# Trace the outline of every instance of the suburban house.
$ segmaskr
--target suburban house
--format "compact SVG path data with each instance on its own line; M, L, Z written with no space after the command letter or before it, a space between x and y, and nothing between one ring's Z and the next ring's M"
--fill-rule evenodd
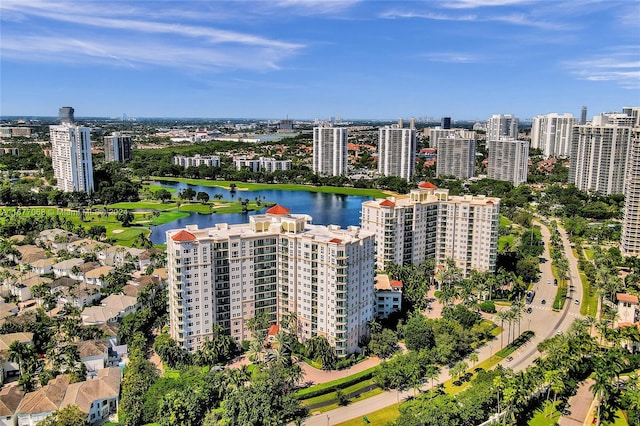
M72 258L57 263L53 265L53 272L56 277L70 277L74 279L82 279L80 276L80 278L73 272L75 267L79 268L83 264L85 263L83 259L79 258Z
M64 307L66 304L70 304L75 307L81 308L87 305L90 305L102 298L99 287L95 285L81 283L76 281L78 285L71 287L67 287L62 290L58 297L57 304L58 307Z
M68 375L61 375L51 380L49 384L35 391L26 394L17 408L18 426L35 426L55 411L70 405L77 405L83 412L87 413L87 421L89 425L101 424L112 414L117 412L121 380L121 370L118 366L99 370L96 379L70 384Z
M76 234L59 228L53 228L55 229L44 230L39 233L39 237L35 240L37 244L47 247L56 252L67 249L68 242L69 243L79 239Z
M111 266L99 266L89 271L84 274L85 283L95 285L100 287L104 287L107 284L106 277L115 269Z
M46 258L40 259L35 261L31 263L32 271L40 275L45 274L52 273L53 265L58 262L53 258Z
M0 365L0 384L4 383L4 379L9 376L19 374L19 363L9 361L9 346L15 341L26 344L32 343L33 333L21 332L19 333L0 334L0 361L2 361Z
M25 394L22 390L20 386L7 386L0 389L0 426L13 426L17 424L17 416L16 411Z
M15 248L20 254L19 258L16 259L14 256L13 260L17 263L22 264L31 264L36 261L46 258L45 250L35 245L23 245L21 246L15 246Z
M115 294L107 297L101 301L101 306L91 306L84 309L81 314L83 325L93 325L102 324L110 322L117 322L127 315L136 312L136 298L124 295L116 295Z
M89 341L81 341L73 343L78 349L80 356L80 360L85 364L88 376L96 376L98 371L112 365L112 364L117 362L116 358L116 354L111 352L109 345L105 340L91 340ZM111 358L114 360L110 361L110 354L112 354Z

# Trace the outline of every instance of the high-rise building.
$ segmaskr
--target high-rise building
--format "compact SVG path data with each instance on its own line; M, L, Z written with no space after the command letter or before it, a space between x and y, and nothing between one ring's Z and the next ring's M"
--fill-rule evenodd
M425 128L424 135L430 137L429 146L432 148L437 148L439 140L443 138L455 137L459 138L468 139L472 139L477 140L477 135L475 131L461 128L449 129L444 129L438 126L434 128Z
M401 265L418 264L428 259L435 259L437 265L445 265L448 259L453 259L464 275L468 277L472 270L485 271L495 270L497 251L500 199L482 196L449 196L447 189L438 189L433 184L426 182L410 192L409 196L373 200L362 203L361 229L374 233L376 240L376 265L379 270L383 270L390 263Z
M623 107L622 112L624 114L633 118L633 127L639 127L640 125L640 107Z
M580 125L582 125L586 124L587 118L587 107L585 106L583 106L581 110L581 114Z
M437 150L436 177L453 175L458 179L467 179L475 176L476 144L475 139L466 139L453 136L454 137L443 138L439 139Z
M74 113L74 108L70 107L62 107L60 108L59 109L59 118L61 123L73 123L75 122Z
M602 195L623 194L627 175L628 154L630 146L634 118L626 114L612 113L604 113L599 116L595 116L591 122L584 125L574 126L571 141L571 152L568 182L575 185L579 190L596 192Z
M197 154L193 156L185 156L177 155L173 157L173 164L186 168L191 167L198 167L204 165L210 167L220 167L221 161L219 156L211 155L203 155Z
M62 107L60 111L61 125L50 125L51 155L56 187L64 192L83 191L89 193L94 190L90 132L89 127L76 126L73 120L73 107Z
M502 138L504 139L492 140L487 139L488 157L488 167L487 174L488 178L499 180L508 181L517 186L527 182L529 144L525 141Z
M105 162L113 162L126 163L132 159L131 142L131 136L123 134L119 132L113 132L111 136L105 136L104 139Z
M417 147L416 131L413 125L408 128L403 128L401 119L397 125L384 127L379 129L378 158L378 172L385 176L396 176L410 181L415 169L415 159Z
M346 128L327 126L313 127L313 170L316 174L328 176L337 176L346 175L348 166L347 147L348 132Z
M451 117L442 117L441 122L441 128L447 130L447 129L451 129Z
M621 239L621 251L624 256L640 256L640 124L636 117L636 122L632 132L630 147L628 153L629 158L627 168L625 191L625 197L624 214Z
M518 135L518 131L519 119L510 114L495 114L487 122L487 127L486 140L497 140L501 138L506 138L517 139Z
M375 316L374 295L375 251L375 236L353 225L344 230L334 225L325 226L311 225L309 216L290 214L289 210L281 206L274 206L264 214L250 216L248 224L229 225L221 222L210 228L198 229L197 225L190 225L183 229L167 231L167 263L169 282L169 312L171 335L184 349L195 350L208 338L213 338L214 324L218 324L239 343L252 337L246 322L258 314L265 314L274 325L294 312L297 317L297 334L302 341L318 336L325 336L341 357L358 350L358 339L367 334L367 323Z
M555 113L550 114L535 116L532 121L531 136L531 148L542 150L546 158L553 157L561 157L568 158L570 154L571 138L573 126L577 125L578 120L570 114L559 115Z

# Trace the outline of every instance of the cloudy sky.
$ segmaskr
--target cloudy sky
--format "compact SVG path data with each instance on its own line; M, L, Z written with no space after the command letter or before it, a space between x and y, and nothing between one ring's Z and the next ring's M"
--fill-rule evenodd
M484 119L494 113L510 113L525 119L541 113L570 112L577 116L584 104L591 115L640 103L640 1L553 0L545 1L501 0L399 1L274 0L269 2L229 1L75 1L3 0L0 4L0 115L56 115L59 106L74 106L77 116L188 117L289 118L382 118L451 116L455 119Z

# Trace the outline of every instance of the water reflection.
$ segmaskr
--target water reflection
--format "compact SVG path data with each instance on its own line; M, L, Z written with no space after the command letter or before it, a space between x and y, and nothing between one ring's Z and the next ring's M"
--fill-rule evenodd
M209 194L211 200L215 200L215 194L221 194L223 198L229 200L248 199L253 201L257 199L269 202L274 202L290 209L292 213L298 213L307 214L313 217L313 223L324 225L335 224L344 228L351 225L359 225L361 206L362 202L372 199L371 197L320 193L301 191L267 190L252 191L236 190L233 197L230 191L222 188L191 185L175 182L167 182L162 185L179 191L190 186L195 192L203 191ZM155 244L165 244L165 231L183 227L189 224L196 224L201 228L213 226L217 223L227 223L232 224L247 223L249 215L261 212L251 212L246 214L241 213L233 214L201 214L193 213L189 216L169 223L152 227L151 241Z

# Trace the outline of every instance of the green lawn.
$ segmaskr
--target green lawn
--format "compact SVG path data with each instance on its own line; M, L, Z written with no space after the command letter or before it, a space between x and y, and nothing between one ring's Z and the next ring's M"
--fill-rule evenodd
M553 407L553 401L546 401L541 408L537 410L533 418L529 421L528 426L549 426L556 425L561 414L557 409L556 409L560 401L556 401L556 405Z
M368 189L345 187L317 186L310 185L288 184L261 184L241 182L204 180L205 179L194 179L163 177L150 177L150 179L161 181L179 182L192 185L198 185L210 187L219 187L229 189L231 184L234 183L239 191L244 189L249 190L281 190L304 191L326 193L331 193L347 195L366 196L377 198L385 198L389 195L380 190L374 189Z
M596 316L598 304L598 299L597 295L595 291L592 292L590 284L585 274L581 271L579 274L582 285L582 297L580 311L581 314L584 315Z
M512 224L512 221L510 220L506 217L502 215L500 215L499 222L500 226L508 226Z
M369 421L371 425L384 425L398 418L400 414L399 409L399 404L394 404L392 405L368 414L366 416ZM366 423L362 417L360 417L344 422L337 424L339 426L359 426L366 425Z
M500 236L498 242L498 252L501 252L504 248L507 245L512 248L514 247L515 236L513 235L506 235L504 236Z
M42 215L53 216L58 215L69 220L75 225L81 225L87 229L94 225L100 225L105 226L107 232L106 237L115 239L115 244L131 247L135 238L141 233L148 235L151 231L147 228L134 226L127 228L122 227L121 222L116 219L115 213L105 215L101 208L94 208L94 213L86 214L82 222L78 211L53 207L30 207L21 209L23 215L33 215L40 218ZM0 210L13 211L17 209L13 207L2 207ZM135 215L137 221L140 215Z
M164 211L171 210L177 207L176 202L162 203L159 201L144 200L146 201L128 202L124 202L112 204L108 206L108 208L115 209L140 210L153 210Z

